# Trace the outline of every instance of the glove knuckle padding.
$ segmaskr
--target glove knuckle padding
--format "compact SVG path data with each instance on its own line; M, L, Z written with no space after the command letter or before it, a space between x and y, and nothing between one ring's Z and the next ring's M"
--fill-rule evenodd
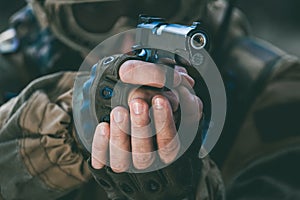
M139 173L115 173L108 167L98 170L92 168L89 162L90 169L96 180L99 184L107 193L110 199L119 199L117 198L126 199L177 199L190 198L194 195L201 170L201 159L190 159L187 157L181 157L180 159L168 166L160 170L151 172Z

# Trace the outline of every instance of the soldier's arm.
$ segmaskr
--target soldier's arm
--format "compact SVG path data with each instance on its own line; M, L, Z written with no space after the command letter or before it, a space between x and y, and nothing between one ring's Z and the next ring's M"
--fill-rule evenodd
M249 112L246 119L239 132L223 168L223 172L228 183L228 198L233 200L237 199L283 199L299 199L299 162L298 160L300 153L299 145L300 141L299 133L300 129L299 121L300 103L300 63L294 57L286 56L274 65L274 69L261 93L256 99Z
M72 111L71 106L72 90L75 74L71 73L60 73L36 80L30 84L22 91L20 95L1 106L0 111L0 178L0 194L5 199L55 199L62 196L78 187L90 179L90 173L73 137Z
M30 84L15 98L3 105L0 109L0 150L1 154L0 163L1 168L0 177L1 196L5 199L14 199L18 198L31 199L36 199L40 198L49 199L55 199L61 197L85 184L90 180L91 176L88 166L75 139L72 117L72 106L71 108L73 82L76 75L75 73L59 73L38 79ZM208 197L212 199L222 198L223 187L219 172L215 165L208 158L201 161L203 165L197 173L201 175L193 187L197 186L197 189L193 191L193 195L200 199ZM177 193L179 190L175 191L171 189L181 184L178 174L174 173L178 171L177 164L165 171L168 183L161 182L164 186L164 190ZM114 180L119 181L124 180L122 175L114 174ZM153 172L153 174L148 174L147 178L154 178L161 172ZM181 171L181 177L185 171ZM184 164L188 166L189 162ZM107 198L102 195L101 198Z

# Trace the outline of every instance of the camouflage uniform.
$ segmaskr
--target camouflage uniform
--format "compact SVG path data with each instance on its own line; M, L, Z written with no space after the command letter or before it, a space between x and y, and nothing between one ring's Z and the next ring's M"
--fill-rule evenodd
M300 110L300 64L297 59L266 43L252 37L242 15L236 11L230 23L229 36L225 43L226 51L220 48L216 61L221 67L227 90L229 103L228 119L221 137L211 156L221 170L221 175L215 164L208 158L202 159L203 166L196 192L196 199L223 199L224 179L228 199L298 199L300 181L297 175L299 164L296 160L299 153L299 127L297 123L297 115ZM0 108L0 149L1 153L0 164L0 195L5 199L94 199L105 198L105 194L92 178L86 162L81 153L81 149L75 137L72 116L72 87L76 73L59 73L37 79L27 86L17 97L12 99ZM207 19L214 28L219 27L220 19L225 9L225 4L220 0L210 5Z

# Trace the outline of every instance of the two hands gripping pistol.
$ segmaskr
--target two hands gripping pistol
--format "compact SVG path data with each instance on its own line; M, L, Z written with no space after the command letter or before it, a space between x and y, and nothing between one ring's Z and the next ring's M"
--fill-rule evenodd
M198 91L195 87L201 78L202 71L197 74L195 69L200 67L206 69L206 62L210 59L206 59L205 54L209 43L207 34L200 23L194 23L190 26L186 26L175 24L169 24L159 18L145 17L141 16L139 24L133 35L129 35L135 37L135 41L128 46L128 53L124 53L108 56L100 60L97 64L93 66L90 74L84 73L82 79L78 78L78 88L75 81L75 86L73 102L73 114L75 121L77 137L87 152L85 156L90 157L95 129L100 122L109 122L111 110L117 106L127 107L128 95L131 90L141 87L148 87L143 86L128 84L120 81L119 72L120 66L128 60L137 60L159 64L165 70L167 78L166 82L163 88L159 88L149 87L147 89L164 91L165 90L172 90L173 84L174 68L176 64L185 67L190 75L196 80L193 90ZM198 121L191 125L190 123L177 127L180 144L180 148L177 159L172 164L167 164L160 161L160 159L155 159L154 163L147 169L141 170L130 167L125 173L114 173L111 169L108 162L104 168L98 169L94 169L91 165L90 158L88 163L91 171L96 180L105 191L110 199L196 199L195 194L201 175L206 182L205 174L201 171L206 171L209 165L207 160L199 159L199 151L201 147L202 135ZM176 117L176 113L180 112L183 117L185 110L180 108L174 114L174 121L177 125L181 118L177 122ZM122 36L128 36L126 31Z
M127 100L128 94L132 87L130 84L121 83L118 71L121 65L128 60L140 60L160 64L167 66L166 74L167 78L164 90L168 89L168 83L173 83L173 69L175 64L183 66L190 69L194 66L201 65L203 57L200 51L209 49L209 43L208 36L206 31L199 22L195 22L190 26L166 23L163 19L143 16L140 16L140 22L137 27L136 34L135 43L132 47L132 51L127 54L110 56L103 59L92 68L90 76L83 86L83 99L80 111L82 127L83 135L79 136L88 152L91 152L91 144L95 128L99 122L109 122L111 110L116 106L122 106L127 107Z

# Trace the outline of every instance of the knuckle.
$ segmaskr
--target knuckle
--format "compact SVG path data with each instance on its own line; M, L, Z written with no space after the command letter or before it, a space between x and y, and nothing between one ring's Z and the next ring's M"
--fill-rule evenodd
M137 61L135 60L128 60L122 64L119 70L119 74L122 81L126 81L132 79L133 77L133 72L132 72L135 67L136 67Z
M93 143L92 148L92 155L97 156L103 153L104 151L105 153L105 151L101 145L96 145L98 144Z
M164 156L160 156L161 161L166 164L168 164L172 163L175 159L174 157L169 157L171 156L166 157Z
M116 172L120 173L121 172L126 172L124 171L128 170L129 166L129 159L128 161L126 157L121 157L123 158L111 156L110 161L110 166L113 171Z
M190 95L190 93L188 89L182 85L180 85L177 89L177 90L179 93L180 99L185 99L189 97Z
M120 144L120 142L126 142L125 138L120 134L111 134L110 142L112 146L113 145Z
M168 139L168 142L163 142L166 144L164 145L159 148L159 152L163 155L167 155L168 157L168 155L174 153L172 152L176 152L176 150L178 147L178 146L177 142L172 142L171 140L171 143Z
M147 153L133 153L133 163L135 167L135 168L140 169L144 169L150 166L154 161L155 157L153 152L149 152Z
M135 88L130 91L128 97L128 103L130 103L132 101L140 99L141 100L142 98L144 102L149 103L150 103L152 98L160 92L158 91L141 87L137 88Z
M92 156L91 163L93 168L96 169L100 169L104 167L104 163L103 165L102 162L97 158Z
M119 173L124 172L128 170L129 166L125 164L113 164L115 165L111 164L111 168L114 172Z
M147 128L148 123L149 125L149 121L148 117L138 117L134 119L134 127L143 128L144 126L146 132ZM141 129L140 131L142 131Z
M194 112L194 117L195 119L193 120L198 121L201 119L202 115L203 108L203 104L201 100L198 96L195 96L195 104L198 104L194 106L197 108L198 108L196 112Z
M128 99L128 103L129 103L133 100L139 98L143 98L145 97L145 93L139 88L135 88L133 89L129 92Z
M201 99L197 96L195 96L197 102L200 109L201 111L203 108L203 103Z
M167 164L173 162L176 157L178 153L180 148L180 144L179 140L175 139L174 139L170 142L169 140L162 143L165 143L165 145L161 146L158 150L160 157L163 162Z
M117 152L118 151L127 151L127 150L129 147L130 146L129 137L120 134L116 134L111 137L110 144L110 149Z
M188 73L187 72L186 68L182 67L183 66L176 65L175 68L176 71L184 73Z

